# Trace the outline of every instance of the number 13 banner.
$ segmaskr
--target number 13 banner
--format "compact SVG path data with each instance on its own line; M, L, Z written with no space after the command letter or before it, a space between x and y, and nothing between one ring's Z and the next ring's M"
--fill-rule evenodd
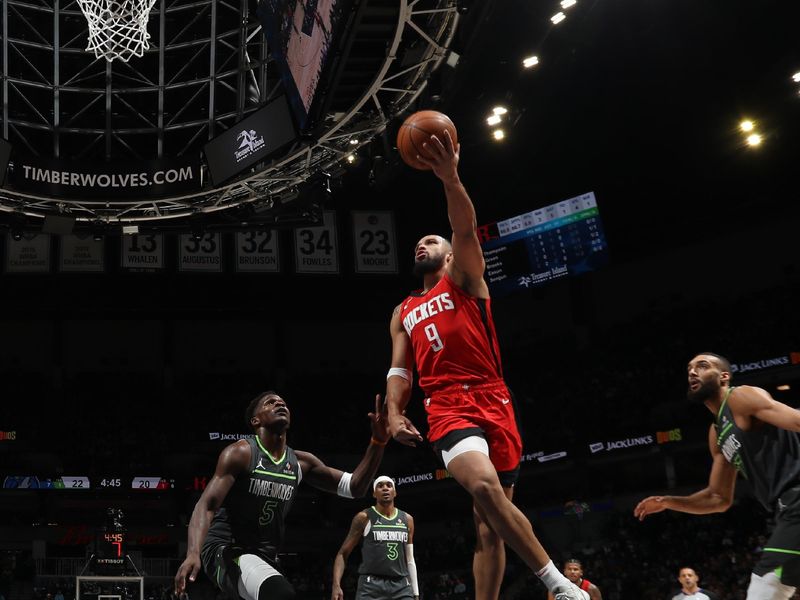
M355 268L357 273L381 273L394 274L398 273L396 242L393 215L392 211L356 211L352 212L353 220Z

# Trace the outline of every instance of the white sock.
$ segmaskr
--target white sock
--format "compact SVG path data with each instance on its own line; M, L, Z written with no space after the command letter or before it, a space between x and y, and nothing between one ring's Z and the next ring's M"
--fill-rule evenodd
M536 572L536 574L549 591L553 591L557 587L569 583L569 581L555 566L551 559L543 568Z

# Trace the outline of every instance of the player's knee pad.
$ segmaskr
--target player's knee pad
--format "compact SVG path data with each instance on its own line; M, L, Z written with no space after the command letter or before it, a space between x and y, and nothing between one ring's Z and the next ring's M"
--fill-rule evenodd
M263 582L260 587L258 596L258 600L293 600L295 597L295 591L293 587L285 577L281 576L273 576Z
M750 582L747 593L747 600L788 600L795 594L795 587L789 586L781 583L780 579L775 572L769 572L762 576L752 573Z

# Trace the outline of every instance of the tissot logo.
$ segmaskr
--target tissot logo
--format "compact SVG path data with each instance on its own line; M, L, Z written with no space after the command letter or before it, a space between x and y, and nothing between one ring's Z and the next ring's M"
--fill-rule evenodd
M236 139L240 141L240 145L234 155L237 162L245 159L266 145L263 136L258 136L258 135L254 128L249 130L242 130L238 135Z

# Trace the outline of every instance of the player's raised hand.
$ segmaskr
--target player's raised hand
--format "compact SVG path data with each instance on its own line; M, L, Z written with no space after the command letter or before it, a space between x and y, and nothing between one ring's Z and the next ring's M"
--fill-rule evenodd
M640 501L634 509L634 516L642 522L646 516L664 511L667 507L665 503L665 496L651 496Z
M428 156L417 155L417 159L424 164L431 168L434 174L445 183L458 180L458 173L457 169L460 155L460 144L454 144L449 131L445 129L442 137L435 135L431 135L430 140L423 143L423 148Z
M368 413L372 429L372 438L376 441L385 444L389 439L389 433L387 428L386 407L381 401L381 395L377 394L375 398L375 407L374 412Z

